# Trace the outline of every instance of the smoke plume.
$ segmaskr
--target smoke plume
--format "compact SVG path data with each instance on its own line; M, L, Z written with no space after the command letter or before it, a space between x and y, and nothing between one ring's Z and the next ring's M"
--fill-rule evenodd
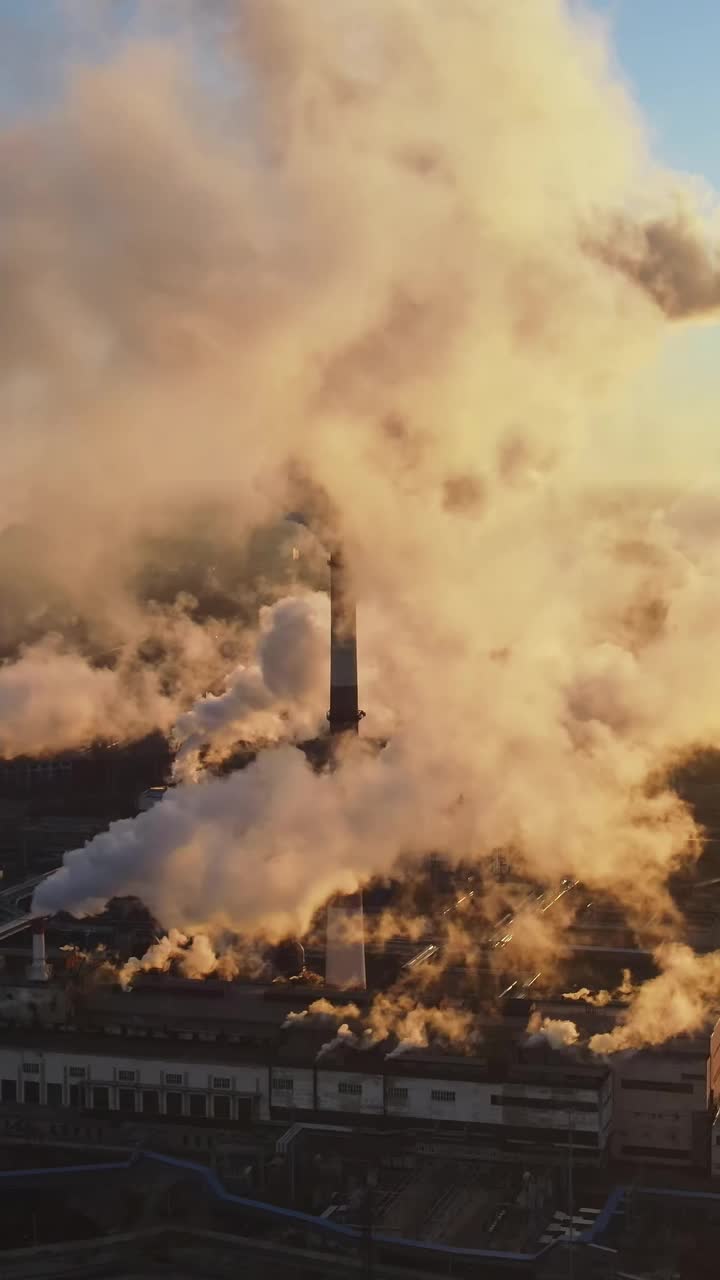
M316 1056L316 1062L336 1049L346 1046L350 1046L355 1047L357 1043L357 1037L350 1028L347 1023L340 1025L335 1036L329 1041L322 1045Z
M234 977L238 969L229 950L218 957L208 936L198 934L189 938L177 929L171 929L167 935L159 939L149 947L142 957L131 957L118 971L117 978L123 988L128 991L137 973L155 970L163 972L175 965L185 978L199 979L214 973L226 978Z
M201 750L207 760L219 760L236 742L275 741L304 735L310 737L319 727L318 707L322 706L327 678L329 613L327 596L289 597L261 610L255 664L240 666L227 678L225 690L219 695L207 694L177 721L173 730L173 738L178 748L175 765L176 778L189 780L196 775Z
M675 1037L699 1031L720 1014L720 951L697 956L685 944L667 943L658 948L655 957L661 971L658 976L643 983L634 994L628 1011L611 1032L594 1034L589 1041L589 1049L598 1054L608 1054L660 1044Z
M214 620L201 624L189 614L193 601L182 597L173 608L152 607L125 614L118 622L114 636L119 642L101 664L53 634L23 648L18 656L0 664L0 754L6 758L21 755L41 755L84 747L96 741L132 741L154 730L168 731L185 705L223 672L228 657L241 643L240 629Z
M459 1047L465 1052L475 1038L474 1015L448 1003L434 1007L418 1004L412 993L396 990L376 994L368 1011L363 1014L355 1004L335 1005L325 999L317 1000L301 1013L290 1012L284 1024L285 1028L312 1024L325 1025L329 1023L341 1024L334 1038L322 1046L318 1056L323 1056L341 1045L348 1045L363 1051L394 1038L398 1042L387 1057L394 1057L413 1048L426 1048L431 1042ZM355 1022L355 1029L351 1028L346 1020Z
M649 413L647 391L675 341L673 323L713 314L718 286L712 231L699 214L682 214L653 163L637 111L614 75L601 31L562 2L429 4L421 0L221 0L212 7L145 1L97 57L75 55L51 106L3 125L0 360L6 517L48 539L50 585L92 603L99 624L142 565L141 547L176 533L199 505L228 513L223 535L230 544L295 508L300 474L331 501L359 600L360 664L368 735L392 732L380 755L356 749L333 774L314 774L294 750L282 746L230 779L176 789L151 811L97 836L36 891L36 910L94 912L115 894L137 893L165 925L192 934L217 923L280 934L304 929L327 896L430 849L480 860L499 847L517 850L529 875L545 883L567 875L616 895L637 918L668 909L668 877L698 855L701 839L685 806L657 780L676 751L718 741L720 726L708 647L720 621L716 586L720 558L707 514L712 432L681 389ZM213 714L235 731L263 693L250 664L217 701L202 702L183 731L214 734ZM292 700L281 682L271 707Z
M309 1005L307 1009L300 1012L290 1011L283 1025L284 1029L300 1024L316 1024L337 1023L349 1018L356 1019L360 1018L360 1010L353 1002L346 1005L334 1005L325 998L320 998Z
M579 1036L578 1029L572 1021L555 1019L548 1017L541 1018L541 1014L533 1014L528 1025L529 1044L545 1042L553 1049L558 1049L570 1047L577 1043Z
M582 1002L595 1007L605 1007L611 1003L627 1003L632 999L636 989L629 969L624 969L621 983L612 990L602 989L594 992L585 986L574 991L563 993L562 999Z

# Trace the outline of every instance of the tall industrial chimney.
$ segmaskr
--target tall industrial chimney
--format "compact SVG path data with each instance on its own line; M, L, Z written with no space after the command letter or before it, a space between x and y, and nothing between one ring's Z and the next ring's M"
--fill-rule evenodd
M329 559L330 577L331 631L330 678L330 708L327 716L332 740L337 742L340 737L358 733L359 722L365 715L359 708L357 654L356 604L342 548L336 545ZM328 907L326 926L326 983L342 988L366 988L363 901L360 892L339 898Z
M32 981L47 981L49 975L46 960L45 933L45 918L38 918L32 924L32 960L28 970L28 978Z
M359 710L358 685L356 618L356 605L342 549L337 545L329 558L330 576L331 631L330 677L330 708L327 716L331 735L357 733L359 722L365 714Z

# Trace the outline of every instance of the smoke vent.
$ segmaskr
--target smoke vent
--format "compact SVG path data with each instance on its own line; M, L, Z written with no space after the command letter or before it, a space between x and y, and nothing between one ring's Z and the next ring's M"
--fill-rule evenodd
M49 974L46 958L45 933L45 919L36 919L32 926L32 960L28 970L28 978L32 981L44 982L48 980Z

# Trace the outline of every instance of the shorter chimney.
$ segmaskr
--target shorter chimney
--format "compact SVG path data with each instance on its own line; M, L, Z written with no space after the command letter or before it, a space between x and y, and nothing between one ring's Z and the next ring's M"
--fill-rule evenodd
M366 989L366 979L363 906L362 891L351 895L344 895L335 899L327 908L325 977L327 985L345 989Z
M45 932L45 918L38 918L32 924L32 961L28 970L28 978L32 981L44 982L48 980L49 973L46 961Z

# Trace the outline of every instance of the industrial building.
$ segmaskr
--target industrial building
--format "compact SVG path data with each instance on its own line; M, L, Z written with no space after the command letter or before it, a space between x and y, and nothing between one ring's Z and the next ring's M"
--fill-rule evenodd
M309 1249L314 1274L334 1274L326 1254L343 1245L342 1266L363 1270L364 1226L359 1224L370 1189L379 1269L448 1270L447 1244L456 1274L546 1274L544 1258L577 1226L588 1248L608 1187L624 1168L677 1171L688 1180L720 1176L720 1032L715 1028L641 1052L601 1058L581 1047L593 1033L611 1030L627 1009L621 1002L596 1007L563 997L532 973L517 972L511 944L514 906L492 923L483 916L481 884L432 895L437 918L427 937L365 946L364 924L376 906L371 893L329 901L325 926L284 970L276 965L277 981L184 981L173 974L141 975L127 992L99 964L76 967L67 943L122 956L141 954L153 924L139 903L118 902L99 920L46 922L51 946L45 952L45 925L31 916L31 891L82 822L84 838L100 828L110 812L145 811L163 799L167 760L163 743L151 742L138 752L101 751L102 769L94 775L91 755L35 772L23 762L2 774L3 800L37 828L39 848L11 866L11 884L0 892L0 1141L55 1152L49 1164L112 1148L119 1185L141 1149L166 1168L209 1169L207 1220L193 1222L191 1248L208 1225L226 1227L229 1201L238 1211L228 1231L254 1234L257 1218L272 1217L285 1262L303 1275ZM572 904L565 938L576 983L612 988L625 965L639 979L655 972L652 951L643 949L618 910L588 898L574 880L551 885L512 884L509 899L538 914ZM354 600L341 547L330 551L331 631L329 735L301 746L313 768L349 767L337 743L357 734L360 721ZM429 1044L337 1034L348 1012L297 1018L314 1001L358 1006L361 1025L377 993L432 991L435 999L473 1014L472 1042L429 1034ZM443 920L461 907L477 941L472 972L462 959L445 964ZM531 1029L543 1018L574 1022L580 1033L578 1045L557 1048ZM698 902L688 916L696 945L709 949L716 941L716 915ZM284 1213L303 1219L300 1257L292 1259ZM65 785L72 793L65 818L48 815ZM498 854L499 878L513 876ZM38 1185L58 1182L46 1168ZM266 1265L246 1242L247 1257ZM119 1230L114 1218L101 1231Z
M0 1004L0 1123L31 1113L39 1131L67 1137L94 1132L99 1122L112 1119L119 1137L122 1126L160 1128L169 1145L184 1145L187 1127L199 1123L204 1145L212 1146L214 1130L249 1129L258 1124L329 1124L466 1136L511 1160L543 1159L572 1145L579 1161L633 1161L700 1170L709 1169L712 1110L718 1093L720 1056L718 1033L675 1041L653 1050L601 1059L575 1048L555 1050L527 1035L527 1001L521 1001L516 1016L478 1015L479 1042L465 1053L436 1046L400 1050L393 1039L362 1049L334 1042L337 1023L286 1020L323 992L291 984L279 987L209 981L196 983L170 978L140 980L131 992L99 982L80 992L54 983L28 982L2 988ZM610 1027L621 1009L583 1010L579 1021L596 1029ZM559 1003L539 1001L541 1012L557 1015Z

